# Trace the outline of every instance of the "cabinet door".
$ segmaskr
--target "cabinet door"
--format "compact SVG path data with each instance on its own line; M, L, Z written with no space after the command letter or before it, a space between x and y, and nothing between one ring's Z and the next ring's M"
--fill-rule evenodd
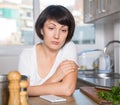
M110 7L111 9L110 14L112 14L120 11L120 0L110 0L110 5L111 3Z
M100 18L104 18L105 17L113 14L116 13L120 12L120 0L84 0L84 22L87 23L93 23L95 21L99 20Z
M93 21L95 19L95 15L96 11L95 13L96 8L95 10L96 6L96 0L84 0L84 21L85 23Z
M110 5L111 1L110 3L111 0L95 0L97 1L96 6L96 19L98 19L108 15L111 9L110 10Z

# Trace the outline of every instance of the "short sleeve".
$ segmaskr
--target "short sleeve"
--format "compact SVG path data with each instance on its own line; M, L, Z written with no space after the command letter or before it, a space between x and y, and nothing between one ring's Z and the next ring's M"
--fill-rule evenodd
M29 72L28 68L29 70L29 65L30 59L28 55L28 51L26 49L24 50L23 50L19 57L18 70L19 71L21 75L25 75L29 77Z
M64 51L62 51L63 55L63 59L65 59L72 60L76 62L76 64L78 64L77 61L77 49L76 45L72 42L67 43L65 46L64 46L62 50Z

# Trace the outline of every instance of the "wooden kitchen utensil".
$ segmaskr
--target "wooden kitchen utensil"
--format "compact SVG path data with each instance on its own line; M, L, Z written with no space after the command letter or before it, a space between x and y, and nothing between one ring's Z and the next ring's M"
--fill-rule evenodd
M20 99L21 105L28 105L27 98L27 93L28 81L26 80L21 80L20 83L21 90L20 93Z
M19 85L21 77L21 76L19 72L17 71L12 71L8 73L9 87L8 85L9 91L9 95L10 93L9 98L8 105L20 105L20 83Z

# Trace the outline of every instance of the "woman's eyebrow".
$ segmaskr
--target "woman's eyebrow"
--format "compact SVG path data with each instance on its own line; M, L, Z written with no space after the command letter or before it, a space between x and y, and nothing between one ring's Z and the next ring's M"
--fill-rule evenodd
M47 25L52 25L56 26L56 24L52 22ZM69 26L60 24L62 28L63 27L67 27ZM58 24L59 24L59 23L58 22Z

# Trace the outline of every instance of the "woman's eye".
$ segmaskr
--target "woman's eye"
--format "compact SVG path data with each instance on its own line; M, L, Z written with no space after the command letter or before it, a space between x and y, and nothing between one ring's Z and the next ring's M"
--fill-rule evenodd
M67 30L62 30L62 32L67 32Z
M53 30L55 28L50 27L47 29Z

